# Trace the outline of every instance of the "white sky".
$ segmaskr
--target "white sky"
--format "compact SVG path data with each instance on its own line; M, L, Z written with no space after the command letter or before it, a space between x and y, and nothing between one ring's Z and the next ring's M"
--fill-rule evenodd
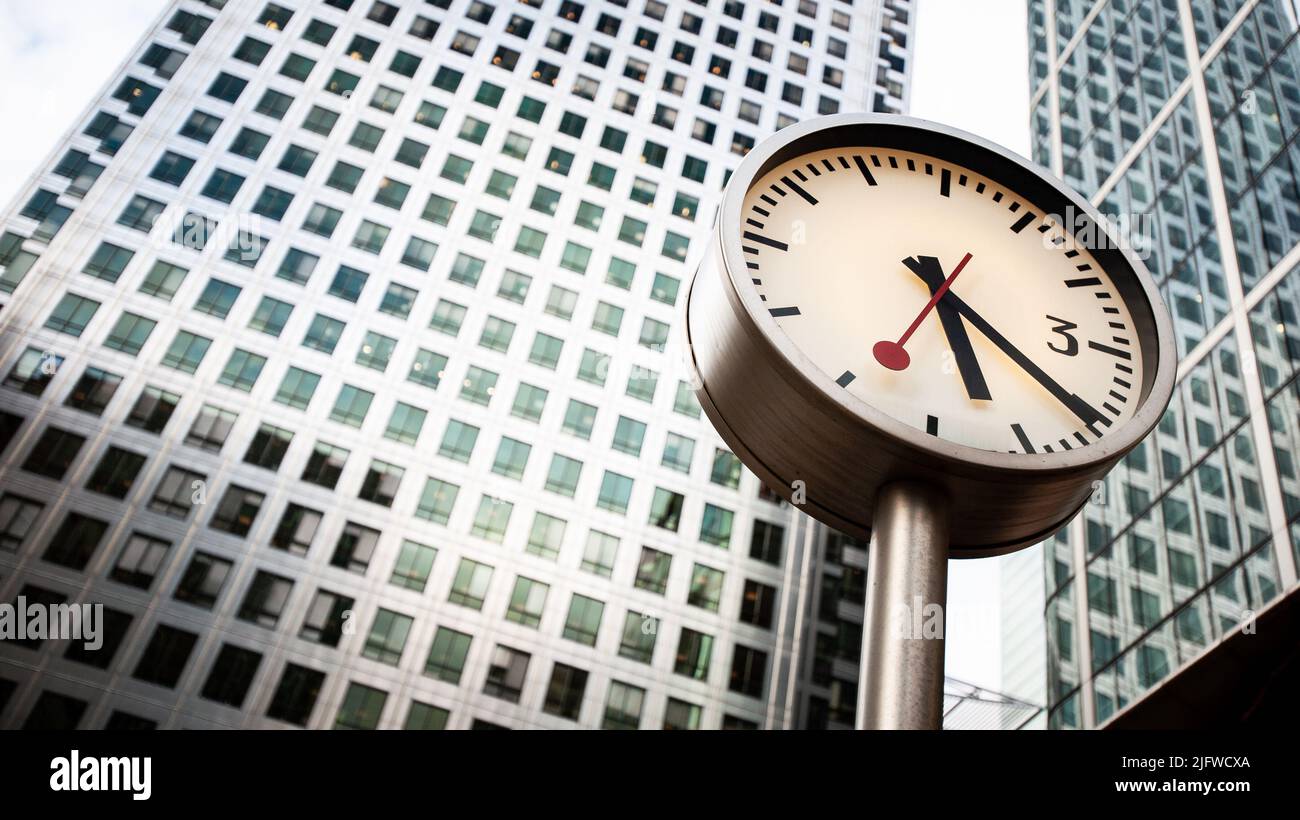
M0 155L0 203L7 203L122 61L167 0L0 0L0 76L8 78L0 98L0 121L6 124ZM1029 143L1025 3L1021 0L919 0L911 114L963 128L1027 155ZM947 669L949 674L995 690L1000 686L999 575L997 559L951 562L948 619Z

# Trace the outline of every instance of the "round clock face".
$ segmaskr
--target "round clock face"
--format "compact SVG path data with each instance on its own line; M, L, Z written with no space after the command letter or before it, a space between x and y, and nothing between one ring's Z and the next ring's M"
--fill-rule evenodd
M744 196L741 218L741 247L747 275L775 323L807 358L841 389L896 420L948 441L988 451L1022 453L1059 452L1093 445L1132 417L1140 404L1143 360L1133 317L1112 277L1068 229L1071 213L1053 214L1047 203L1035 203L1002 184L947 161L894 149L862 147L819 150L783 162L757 179Z

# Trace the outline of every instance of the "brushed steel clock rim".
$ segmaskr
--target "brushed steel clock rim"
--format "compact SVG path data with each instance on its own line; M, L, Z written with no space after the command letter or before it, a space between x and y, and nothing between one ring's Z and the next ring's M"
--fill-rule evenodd
M1118 289L1138 285L1155 339L1137 327L1143 361L1143 384L1134 415L1096 442L1069 450L1028 454L985 450L935 437L890 416L838 386L829 375L804 354L768 312L746 274L738 281L737 272L745 273L740 232L744 198L756 179L787 158L783 153L807 153L832 147L873 146L869 133L862 138L834 139L806 150L792 151L794 144L816 135L839 130L850 134L872 128L911 129L950 139L959 147L963 142L1010 166L1006 169L1020 179L989 178L1025 199L1024 187L1048 186L1050 194L1086 216L1098 233L1115 244L1098 210L1054 176L1051 172L981 137L942 124L911 117L877 114L838 114L807 120L787 127L750 152L730 178L713 232L713 244L719 255L728 298L738 300L748 321L808 386L826 396L859 421L933 458L1002 471L1046 474L1084 470L1121 456L1146 437L1159 421L1173 392L1176 362L1172 324L1146 266L1127 247L1113 247L1132 271L1134 282L1123 283L1108 266L1106 271ZM937 159L970 168L968 160L929 154ZM1038 209L1055 203L1031 202Z

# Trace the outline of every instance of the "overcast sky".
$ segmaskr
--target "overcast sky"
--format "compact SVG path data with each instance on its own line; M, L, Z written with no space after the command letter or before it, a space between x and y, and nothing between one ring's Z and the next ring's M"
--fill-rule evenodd
M0 76L7 78L0 100L0 121L6 124L0 155L0 203L7 203L124 59L167 0L0 0ZM911 114L966 129L1027 155L1029 146L1025 3L1021 0L919 0ZM998 559L952 562L948 616L948 673L991 689L1000 686Z

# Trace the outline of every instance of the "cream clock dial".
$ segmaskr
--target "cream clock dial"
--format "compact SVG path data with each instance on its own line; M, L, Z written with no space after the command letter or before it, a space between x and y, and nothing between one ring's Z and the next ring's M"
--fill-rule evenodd
M1171 320L1142 261L1091 204L1046 170L995 144L939 124L894 115L839 114L789 125L749 152L729 180L707 250L687 293L684 326L697 399L722 438L764 483L814 518L847 533L870 538L877 502L890 486L926 487L951 523L949 555L967 557L1005 553L1041 541L1063 527L1090 500L1096 482L1155 428L1172 395L1177 366Z
M903 423L944 440L984 450L1033 454L1070 450L1095 444L1135 415L1144 370L1132 314L1110 274L1045 205L962 165L923 154L881 147L863 146L817 150L786 160L757 178L744 195L739 231L746 272L764 307L795 346L841 389Z

